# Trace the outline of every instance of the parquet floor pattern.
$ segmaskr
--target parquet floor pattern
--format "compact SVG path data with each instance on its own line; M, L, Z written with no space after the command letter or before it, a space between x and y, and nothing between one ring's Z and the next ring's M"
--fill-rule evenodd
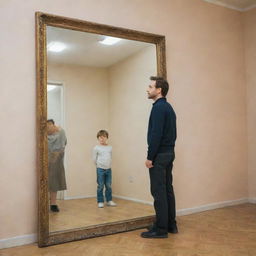
M79 255L84 256L183 256L256 256L256 204L243 204L236 206L228 207L180 217L177 218L179 230L179 234L169 234L168 239L144 239L140 237L141 230L112 235L53 246L45 248L38 248L36 244L27 245L19 247L0 250L0 256L59 256L57 255L67 256Z

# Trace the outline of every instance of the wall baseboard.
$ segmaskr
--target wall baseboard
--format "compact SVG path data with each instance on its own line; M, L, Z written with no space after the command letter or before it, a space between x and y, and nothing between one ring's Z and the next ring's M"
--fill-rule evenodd
M204 0L207 2L217 5L225 7L231 9L236 10L242 12L244 12L252 9L256 7L256 5L255 4L250 6L246 8L240 8L233 6L235 5L223 3L223 1L217 0Z
M25 235L13 237L5 239L0 239L0 249L8 248L13 247L29 244L31 244L37 242L37 235L35 234L27 234L29 235Z
M205 211L210 210L212 210L225 207L247 203L251 203L256 204L256 198L242 198L242 199L226 201L204 205L199 206L191 208L183 209L181 209L177 211L177 216L182 216ZM28 235L18 236L5 239L0 239L0 249L8 248L18 246L29 244L37 242L37 235L35 234L30 234ZM121 196L112 195L114 196L114 197L142 203L146 204L153 205L153 203L148 201L140 200L132 198Z
M248 203L248 198L242 198L242 199L219 202L205 205L203 205L191 208L177 210L177 216L189 215L190 214L197 213L205 211L212 210L225 207L242 204L244 203Z
M250 203L256 204L256 198L249 198L248 201Z

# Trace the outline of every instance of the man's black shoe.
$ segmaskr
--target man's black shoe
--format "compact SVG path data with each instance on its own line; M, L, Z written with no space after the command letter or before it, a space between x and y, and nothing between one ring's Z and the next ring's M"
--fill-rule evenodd
M168 233L177 234L178 233L178 229L176 225L172 227L169 227L168 229ZM151 232L155 232L156 231L156 227L154 224L148 227L146 228Z
M178 233L178 229L176 225L175 226L168 228L168 233L173 233L174 234Z
M157 231L156 225L154 222L153 224L147 227L147 230L151 232L153 232Z
M141 235L142 238L168 238L168 233L160 233L153 231L149 231L145 232L142 232Z
M57 205L51 205L50 208L52 212L59 212L59 209Z

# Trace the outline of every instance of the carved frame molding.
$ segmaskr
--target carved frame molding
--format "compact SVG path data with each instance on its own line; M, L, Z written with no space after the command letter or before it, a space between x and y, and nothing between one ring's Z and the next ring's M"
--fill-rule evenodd
M60 231L61 232L49 232L49 216L48 193L48 159L47 136L46 128L47 114L47 57L46 34L46 26L51 26L80 31L117 37L156 44L157 62L157 69L158 75L166 78L166 65L165 38L164 36L117 27L90 22L38 12L36 12L36 71L37 93L37 112L37 161L38 183L38 246L41 247L94 237L128 231L146 227L154 221L155 216L148 216L132 219L104 224L97 225L76 229Z

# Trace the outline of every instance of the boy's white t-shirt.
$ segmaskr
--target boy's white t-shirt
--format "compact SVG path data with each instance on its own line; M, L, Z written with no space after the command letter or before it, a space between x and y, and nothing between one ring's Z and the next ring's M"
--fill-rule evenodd
M107 146L100 145L96 145L93 150L93 160L96 165L97 168L108 169L112 168L111 167L112 157L112 146L106 145Z

